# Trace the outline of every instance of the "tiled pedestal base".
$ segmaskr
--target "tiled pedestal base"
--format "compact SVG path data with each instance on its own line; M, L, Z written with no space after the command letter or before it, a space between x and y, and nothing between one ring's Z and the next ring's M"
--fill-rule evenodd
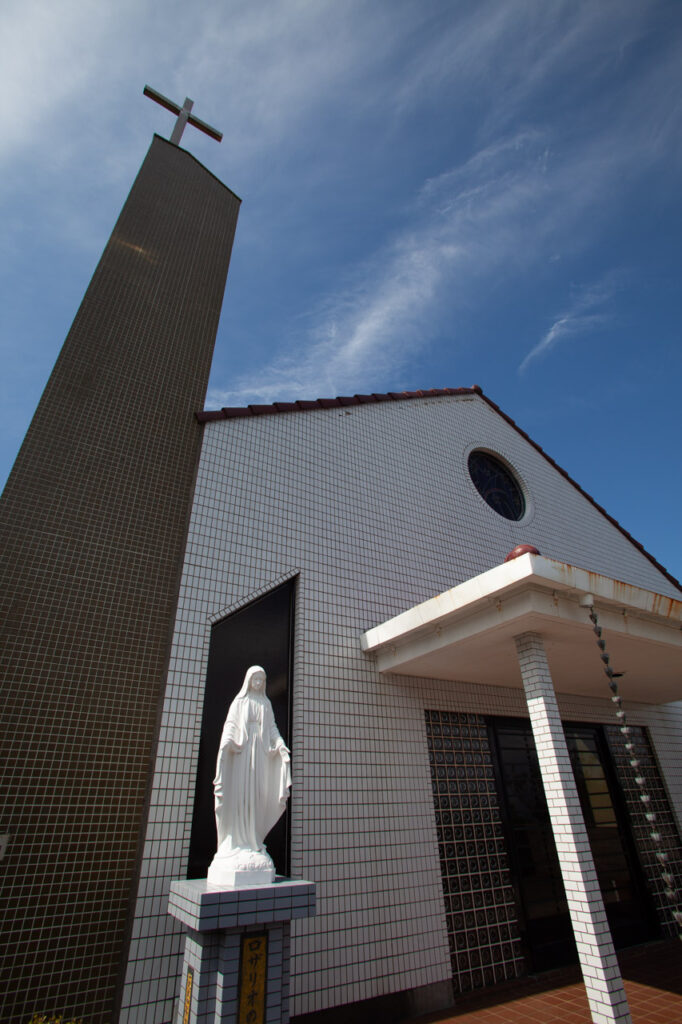
M292 919L312 916L315 912L315 887L313 883L282 878L271 885L220 889L208 886L205 879L173 882L170 890L169 913L183 923L187 929L181 987L176 1020L178 1024L230 1024L244 1018L251 1024L285 1024L289 1019L289 945L290 923Z

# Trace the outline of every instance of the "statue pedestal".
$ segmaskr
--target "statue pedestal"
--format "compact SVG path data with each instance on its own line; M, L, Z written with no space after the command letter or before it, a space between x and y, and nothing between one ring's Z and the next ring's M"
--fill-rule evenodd
M272 884L247 887L216 887L205 880L179 880L171 883L168 912L186 926L185 952L176 1024L231 1024L243 1020L253 1024L285 1024L289 1019L289 940L291 919L314 916L315 910L315 884L308 881L279 878Z
M225 852L221 846L214 857L207 874L207 882L211 888L239 888L274 884L276 876L274 865L267 851L258 852L241 849L231 849Z

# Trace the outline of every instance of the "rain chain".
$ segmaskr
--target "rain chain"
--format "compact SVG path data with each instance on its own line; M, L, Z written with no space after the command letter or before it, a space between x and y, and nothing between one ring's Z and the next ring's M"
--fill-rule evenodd
M623 700L618 691L618 684L615 679L616 675L610 666L610 660L594 606L589 604L589 615L601 654L601 658L612 695L611 700L616 706L616 715L629 759L629 764L636 772L635 781L640 791L639 798L644 806L645 817L651 827L650 836L656 847L655 855L659 865L660 875L665 887L664 894L670 903L673 916L679 928L678 937L682 940L682 911L679 907L678 893L675 887L675 880L668 868L669 854L662 848L662 837L656 825L657 817L655 812L649 808L651 799L646 790L646 780L641 773L634 743L631 738L631 730L627 723L627 716L622 707Z

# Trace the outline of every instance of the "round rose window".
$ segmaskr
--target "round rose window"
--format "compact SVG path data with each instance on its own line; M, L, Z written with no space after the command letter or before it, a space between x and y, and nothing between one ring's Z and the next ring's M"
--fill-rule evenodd
M525 514L526 506L523 490L511 470L497 457L486 451L473 450L468 457L468 467L471 478L479 494L495 512L507 519L515 521L521 520Z

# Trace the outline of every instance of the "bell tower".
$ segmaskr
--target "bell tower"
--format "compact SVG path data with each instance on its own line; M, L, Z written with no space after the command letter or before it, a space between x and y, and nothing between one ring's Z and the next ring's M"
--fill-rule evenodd
M126 947L140 841L147 815L146 803L200 443L197 414L203 407L240 200L177 142L186 122L219 139L220 134L190 114L191 100L181 108L155 93L179 117L172 141L155 136L76 315L21 448L0 503L0 670L3 680L1 833L10 834L0 880L3 923L0 950L1 1019L28 1020L33 1013L58 1011L97 1024L112 1020Z

